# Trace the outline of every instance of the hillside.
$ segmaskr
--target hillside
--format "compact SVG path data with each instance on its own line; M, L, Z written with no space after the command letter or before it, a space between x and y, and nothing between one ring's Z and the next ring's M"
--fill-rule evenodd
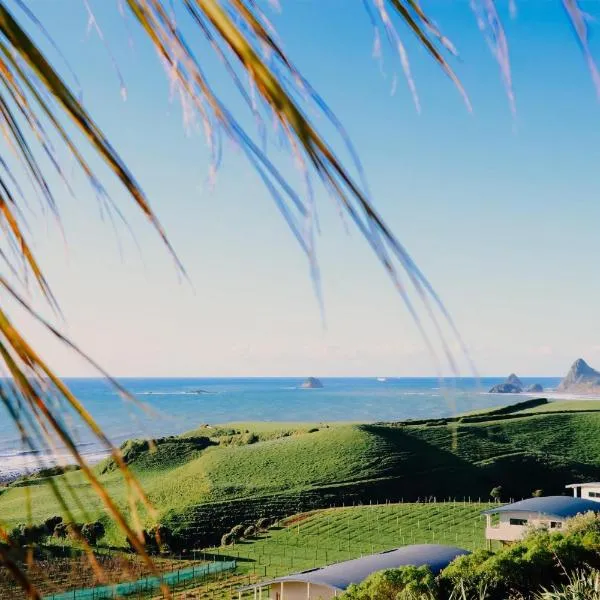
M158 511L159 520L170 525L186 540L201 545L215 540L233 524L263 516L280 517L308 509L379 500L413 500L426 497L487 499L491 488L501 484L507 497L525 497L540 487L546 494L564 492L564 484L577 480L600 478L600 446L597 442L600 425L600 412L584 411L578 403L576 412L552 412L552 404L538 407L540 414L523 412L473 417L474 422L433 420L426 423L362 424L334 425L236 424L216 429L204 427L184 435L159 440L154 452L143 442L128 442L123 452ZM35 523L55 514L62 514L47 479L40 478L6 488L0 496L0 513L8 526L29 520L25 511L31 496L31 521ZM74 520L81 522L103 517L103 510L78 471L54 477L51 482L65 490L67 485L78 493L79 503L70 502ZM106 462L95 467L106 485L126 511L127 499L120 475ZM107 541L121 546L124 540L109 528Z

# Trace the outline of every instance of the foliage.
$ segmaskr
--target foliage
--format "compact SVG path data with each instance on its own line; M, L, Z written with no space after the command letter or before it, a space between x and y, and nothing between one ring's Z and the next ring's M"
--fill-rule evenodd
M251 538L257 535L257 529L255 525L249 525L244 531L244 538Z
M493 553L488 551L478 551L466 556L459 557L441 573L440 580L443 588L450 590L463 587L468 595L475 595L485 588L487 600L503 600L513 594L518 594L527 597L544 586L560 583L564 578L566 573L573 572L582 565L600 566L600 546L591 544L580 533L572 534L555 533L539 530L529 534L524 540Z
M541 489L537 489L532 492L532 497L542 497L544 494L543 490Z
M233 544L236 540L230 531L229 533L224 534L221 539L221 546L228 546Z
M600 600L600 571L593 569L578 569L568 576L568 581L550 590L546 588L540 593L535 596L535 600Z
M265 517L258 519L256 523L256 527L257 531L267 531L272 524L272 519L271 519L267 517Z
M103 537L105 533L105 528L102 522L98 521L93 522L84 524L81 528L81 536L88 544L92 545L96 545L99 539Z
M500 501L502 496L502 486L495 486L490 492L490 497L496 501Z
M244 533L245 528L243 524L240 524L236 525L232 528L230 533L234 540L238 540L242 538Z
M418 600L436 595L436 583L434 575L428 567L407 566L402 568L385 570L373 574L359 584L350 586L346 592L340 595L341 600Z

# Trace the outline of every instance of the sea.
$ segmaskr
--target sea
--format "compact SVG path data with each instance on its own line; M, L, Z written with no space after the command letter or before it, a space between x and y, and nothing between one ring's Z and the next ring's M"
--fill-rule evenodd
M132 378L118 380L136 400L124 400L114 388L103 379L67 379L66 383L94 417L113 443L117 445L130 438L154 438L182 433L204 424L257 421L279 422L371 422L444 417L527 399L525 395L489 394L488 390L504 378L459 378L455 379L371 377L367 378L321 378L323 388L303 389L303 378ZM3 406L0 410L0 480L5 480L27 471L59 462L70 462L59 451L50 456L34 454L24 447L12 421ZM85 427L66 410L62 417L74 434L81 452L92 462L100 459L107 453ZM553 397L560 377L547 378L522 378L524 385L539 383L545 388L544 396Z

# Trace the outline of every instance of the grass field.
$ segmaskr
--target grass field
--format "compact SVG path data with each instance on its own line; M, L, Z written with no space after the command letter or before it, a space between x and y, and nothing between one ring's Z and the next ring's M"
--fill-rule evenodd
M557 412L600 411L600 400L553 400L546 405L524 410L523 413Z
M472 550L485 547L484 531L485 519L480 513L491 505L484 503L449 502L445 503L409 503L328 509L294 517L283 522L283 528L273 529L254 540L219 549L239 561L239 571L255 574L261 577L273 577L346 560L415 543L437 543L453 545Z
M448 423L440 419L421 424L401 423L364 425L247 423L232 424L218 428L201 427L182 436L162 439L153 453L136 442L125 447L131 469L138 475L162 522L177 528L193 544L217 539L234 524L254 521L259 517L281 517L311 509L358 502L413 500L433 496L440 498L487 498L491 487L502 485L506 498L528 497L535 488L548 493L562 493L567 482L600 478L600 412L593 412L599 402L554 402L539 408L544 412L521 413L471 422ZM4 489L0 495L1 523L8 527L27 521L37 523L55 514L62 514L47 481L40 479ZM84 522L104 517L103 509L79 472L53 477L53 482L67 491L74 520ZM120 475L106 463L96 466L102 480L124 511L128 510L125 491ZM125 539L108 524L105 543L120 546ZM565 414L563 406L574 408Z

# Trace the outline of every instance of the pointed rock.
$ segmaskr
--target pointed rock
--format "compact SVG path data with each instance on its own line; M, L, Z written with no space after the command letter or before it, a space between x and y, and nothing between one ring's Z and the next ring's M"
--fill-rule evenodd
M564 392L589 393L595 393L600 392L600 373L588 365L583 359L579 358L574 362L566 376L558 386L557 391Z

